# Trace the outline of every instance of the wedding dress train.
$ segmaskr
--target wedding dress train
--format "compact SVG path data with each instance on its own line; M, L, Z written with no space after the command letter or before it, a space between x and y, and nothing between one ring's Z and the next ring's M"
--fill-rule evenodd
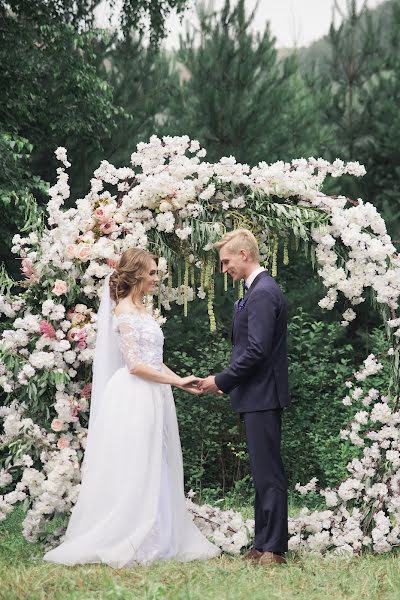
M126 364L116 370L106 385L96 419L90 425L82 472L82 482L78 500L72 512L63 543L45 554L44 560L68 565L99 562L118 568L131 566L136 563L147 564L155 560L173 558L183 561L212 558L220 554L220 549L207 540L195 525L185 506L182 455L174 402L170 386L151 382L129 373L129 368L139 361L159 370L163 369L163 333L151 314L136 312L113 317L113 326L118 332L120 347Z

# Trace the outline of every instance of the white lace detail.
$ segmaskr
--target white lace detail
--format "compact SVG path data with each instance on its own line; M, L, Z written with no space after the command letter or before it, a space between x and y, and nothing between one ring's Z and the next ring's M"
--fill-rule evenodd
M122 313L115 317L119 334L119 338L120 348L127 366L129 370L133 369L138 363L143 363L152 367L158 370L162 370L163 362L163 349L164 337L161 328L151 315L147 313L132 312L128 313Z

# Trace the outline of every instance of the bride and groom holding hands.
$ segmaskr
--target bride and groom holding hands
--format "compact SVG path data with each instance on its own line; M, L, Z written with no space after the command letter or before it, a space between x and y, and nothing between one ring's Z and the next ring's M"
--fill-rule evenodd
M124 252L116 269L106 280L97 319L98 328L93 369L92 395L87 443L82 468L82 481L77 502L73 509L63 543L43 556L46 561L69 565L100 562L119 568L171 558L183 561L212 558L220 554L220 549L209 541L194 524L185 506L182 455L177 421L171 386L179 387L193 394L229 394L233 411L239 413L245 427L252 477L255 489L255 534L252 548L244 557L262 566L284 563L288 539L287 508L287 484L280 453L282 409L288 405L287 330L287 307L283 294L274 280L261 265L256 238L247 229L238 229L226 234L214 247L218 250L222 267L234 280L245 280L245 296L235 303L232 325L232 355L230 365L218 374L203 379L193 376L181 378L163 363L163 334L158 324L143 306L144 295L153 293L158 281L157 258L145 250L131 249Z

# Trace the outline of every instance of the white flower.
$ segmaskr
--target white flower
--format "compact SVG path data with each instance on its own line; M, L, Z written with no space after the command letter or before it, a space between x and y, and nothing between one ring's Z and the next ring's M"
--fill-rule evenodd
M67 157L67 152L65 148L63 147L58 147L55 151L56 159L63 163L65 167L68 167L72 164L68 162Z
M212 196L214 196L216 189L214 184L211 184L206 188L204 190L199 196L200 199L205 201L209 200Z
M231 206L234 208L239 209L245 207L245 200L243 196L240 196L231 200Z
M350 308L343 313L343 318L347 321L351 321L355 319L356 317L356 313Z
M295 486L295 489L302 495L304 495L312 491L315 491L318 480L318 479L314 477L315 478L311 479L309 483L303 486L301 486L298 482Z
M29 360L32 366L38 369L43 369L41 368L49 369L53 367L55 362L55 357L53 352L34 351L30 356Z
M12 481L12 475L5 470L6 469L1 469L0 472L0 489L5 487L11 483Z
M368 421L369 414L365 411L359 411L355 416L354 418L357 423L362 424L366 424Z
M184 240L188 238L191 234L192 232L192 228L189 226L182 228L177 228L175 231L176 235L182 240Z

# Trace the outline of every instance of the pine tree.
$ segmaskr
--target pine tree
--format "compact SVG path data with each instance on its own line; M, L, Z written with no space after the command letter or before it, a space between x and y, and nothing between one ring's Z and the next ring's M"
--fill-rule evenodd
M133 34L130 36L119 40L115 38L97 51L99 67L99 72L106 79L113 90L114 103L121 108L116 116L117 125L108 141L105 155L99 156L99 160L105 158L116 164L126 164L127 160L138 142L145 141L153 134L158 132L164 121L173 74L171 74L170 60L163 52L143 43L143 34Z
M330 141L331 153L345 160L356 160L365 142L365 132L362 124L365 118L365 106L364 102L365 92L373 76L378 73L381 67L381 57L380 24L373 21L366 0L347 0L346 10L342 11L335 0L335 11L339 13L343 20L337 28L332 21L329 34L330 52L329 70L321 77L321 88L326 90L330 99L325 103L325 115L328 123L332 125L332 137Z
M235 7L227 0L221 12L211 12L201 8L199 12L200 29L198 34L190 32L181 40L178 55L182 77L171 111L169 125L171 133L179 134L186 133L197 139L206 147L210 161L233 154L238 160L252 164L262 160L272 161L311 154L318 145L318 124L315 118L313 99L307 94L304 83L298 71L295 56L279 61L275 41L267 25L263 34L252 33L254 11L247 17L244 0L239 0Z
M399 110L400 102L400 80L398 75L400 71L400 2L396 0L392 5L392 18L387 37L387 50L382 62L384 66L372 80L368 88L365 100L365 119L363 123L363 128L367 142L363 159L367 169L367 174L364 180L364 198L377 205L384 217L390 232L400 248L400 114Z
M322 100L320 108L325 129L330 132L325 151L328 159L339 157L345 160L357 160L367 167L367 176L358 180L349 179L343 191L353 198L360 197L373 203L382 214L393 237L400 238L398 222L400 206L398 198L399 190L399 121L398 110L400 94L400 83L397 75L400 67L399 50L400 1L392 1L392 19L388 22L385 11L379 19L369 10L366 1L348 0L346 10L341 12L337 2L335 6L343 20L337 28L333 21L329 34L329 47L330 59L327 64L325 58L314 66L311 89Z

